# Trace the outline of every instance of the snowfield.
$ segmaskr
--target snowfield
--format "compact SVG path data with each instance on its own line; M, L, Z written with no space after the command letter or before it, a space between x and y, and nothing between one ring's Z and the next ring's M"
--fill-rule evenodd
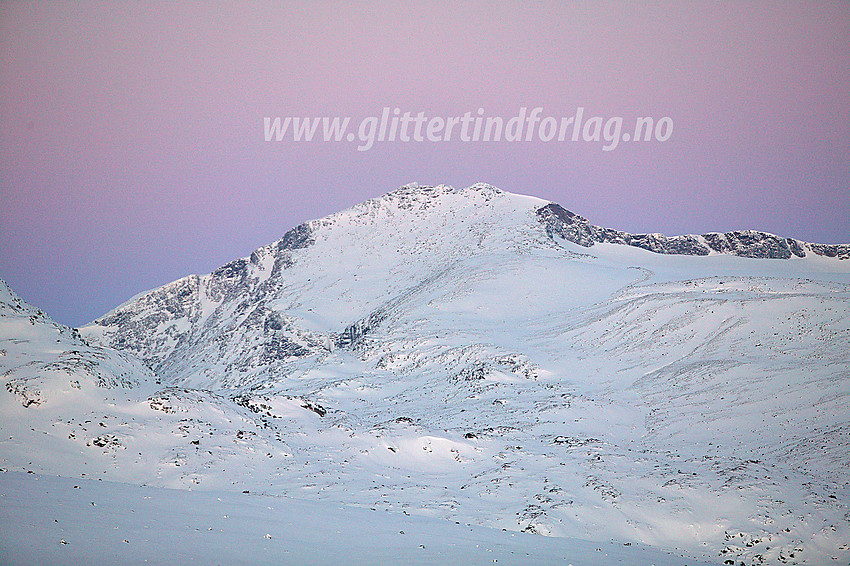
M60 326L0 284L0 467L1 556L11 563L124 562L140 563L473 564L850 564L850 264L847 246L824 246L753 232L668 238L608 231L545 201L477 185L464 189L410 186L287 232L282 239L204 276L193 275L137 296L79 331Z
M72 564L230 565L257 564L355 565L364 564L410 565L542 565L605 566L609 565L706 566L710 563L685 559L638 544L557 539L459 524L453 522L287 498L226 492L177 490L10 472L0 475L0 520L17 528L0 530L0 558L3 564L37 564L45 566Z

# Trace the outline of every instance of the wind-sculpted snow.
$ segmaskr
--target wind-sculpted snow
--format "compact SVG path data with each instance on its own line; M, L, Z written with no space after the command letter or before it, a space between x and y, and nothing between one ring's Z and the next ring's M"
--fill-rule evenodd
M304 498L529 533L654 547L723 564L842 564L850 559L850 414L850 262L838 260L843 252L754 232L696 236L634 235L598 228L556 205L478 185L465 189L410 186L292 230L280 240L205 276L190 276L137 297L79 331L105 355L138 356L154 370L124 375L130 387L92 388L74 403L29 403L17 393L0 398L8 441L0 440L0 463L10 470L102 478L139 484ZM44 364L68 361L24 344L26 326L6 327L4 341L31 352L26 360ZM38 311L20 304L11 319L27 322ZM59 384L58 374L33 365L28 371ZM785 256L791 261L756 259Z

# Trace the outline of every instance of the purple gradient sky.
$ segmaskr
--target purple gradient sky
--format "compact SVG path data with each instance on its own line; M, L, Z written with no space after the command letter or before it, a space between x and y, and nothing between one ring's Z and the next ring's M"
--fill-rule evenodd
M509 191L553 200L599 224L633 232L694 233L752 228L811 241L849 242L850 230L850 3L668 3L646 8L637 3L421 2L403 8L390 3L308 2L207 4L76 2L0 3L0 275L21 295L62 322L79 326L136 293L191 273L205 273L281 236L289 227L380 195L408 182L465 186L481 180ZM673 117L675 133L667 143L624 144L608 153L594 143L384 143L364 153L345 143L264 143L263 116L378 115L384 105L444 117L484 108L488 116L514 116L521 106L543 106L547 116L571 115L582 105L588 115Z

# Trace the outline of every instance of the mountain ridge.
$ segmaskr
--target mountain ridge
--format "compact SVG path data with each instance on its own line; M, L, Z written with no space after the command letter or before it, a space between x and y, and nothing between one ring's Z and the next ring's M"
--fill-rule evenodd
M682 255L708 255L713 252L758 259L788 259L792 257L804 258L808 253L843 260L850 259L850 244L828 244L812 243L754 230L738 230L724 233L710 232L699 235L690 234L674 236L667 236L659 233L633 234L593 225L586 219L553 202L537 210L538 214L550 235L557 235L567 240L588 248L596 243L607 243L632 246L656 253Z

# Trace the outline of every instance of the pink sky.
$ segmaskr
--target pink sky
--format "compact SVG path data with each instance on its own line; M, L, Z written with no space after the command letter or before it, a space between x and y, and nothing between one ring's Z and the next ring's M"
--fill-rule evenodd
M850 242L850 5L843 3L662 3L648 9L640 3L603 2L543 3L482 2L332 3L0 3L0 275L20 294L64 323L83 324L136 293L194 272L205 273L281 236L289 227L379 195L411 181L466 186L477 181L555 201L598 224L633 232L694 233L750 228L811 241ZM595 143L384 143L364 153L345 143L265 143L261 119L266 116L352 116L354 123L386 106L452 117L483 107L489 116L513 117L521 107L543 107L547 116L573 115L577 106L604 117L671 116L676 127L665 143L624 144L606 153Z

